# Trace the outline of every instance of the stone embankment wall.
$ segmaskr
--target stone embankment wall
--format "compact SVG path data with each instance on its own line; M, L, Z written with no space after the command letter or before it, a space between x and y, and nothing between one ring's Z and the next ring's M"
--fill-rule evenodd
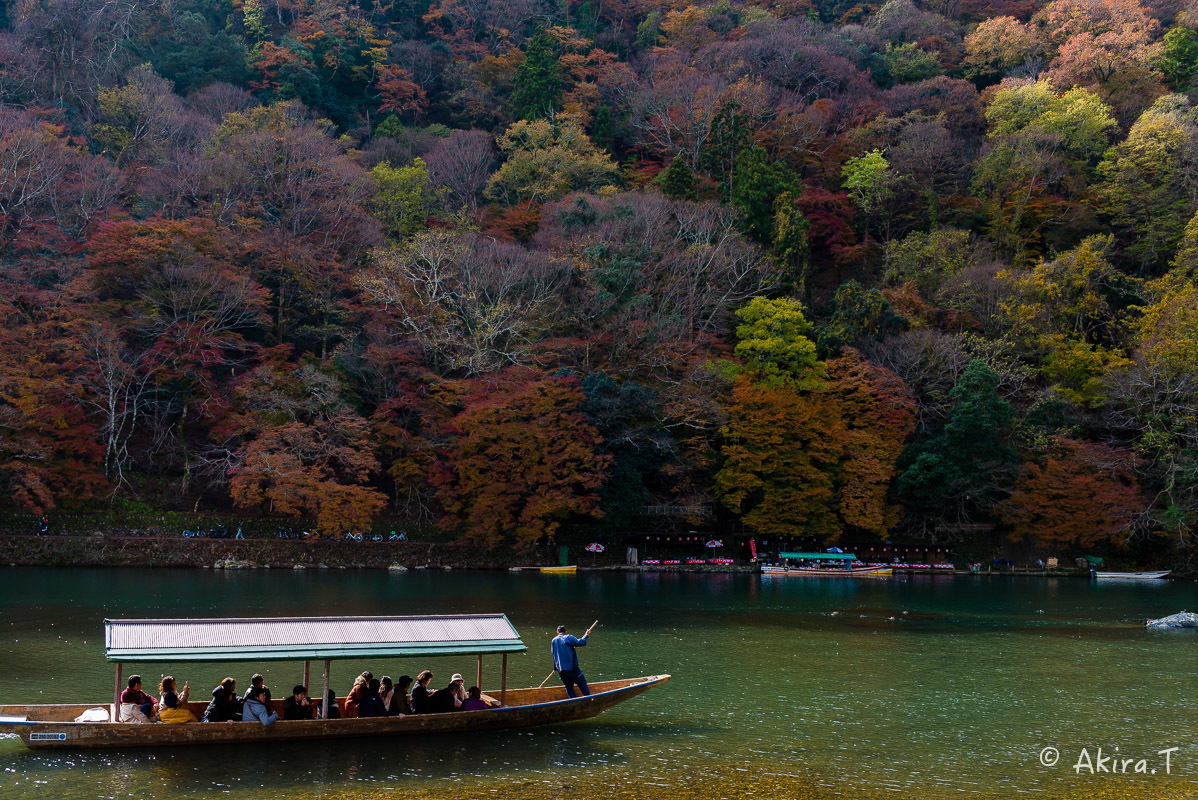
M270 567L275 568L366 567L445 568L501 568L536 564L548 554L514 552L509 550L462 543L312 541L252 539L242 540L157 537L129 537L95 534L70 536L0 536L0 564L34 566L202 567L239 568Z

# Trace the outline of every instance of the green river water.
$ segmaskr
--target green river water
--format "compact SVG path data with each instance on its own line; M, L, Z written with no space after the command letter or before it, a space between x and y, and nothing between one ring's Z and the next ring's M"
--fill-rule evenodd
M285 745L228 746L148 751L30 752L17 739L0 739L0 798L170 798L226 795L243 800L266 798L864 798L893 797L1198 798L1198 631L1154 633L1137 626L1140 620L1198 606L1194 583L1100 585L1077 579L928 576L874 580L779 578L744 575L606 573L565 576L479 572L88 570L0 569L0 703L102 701L111 697L113 672L103 656L104 617L191 617L506 612L529 646L529 654L510 657L509 687L537 685L551 669L547 643L559 621L578 633L597 617L602 624L580 656L589 680L670 672L674 680L591 721L517 731ZM128 665L155 683L164 670L190 682L198 699L228 673L244 684L259 669L280 698L302 675L302 663L232 665ZM473 659L428 662L333 663L339 694L363 668L395 676L431 666L439 687L452 671L474 676ZM1074 770L1084 748L1097 769L1098 749L1145 762L1156 774L1095 773ZM485 687L498 686L498 657L485 664ZM1043 766L1040 753L1051 746L1060 752L1055 766Z

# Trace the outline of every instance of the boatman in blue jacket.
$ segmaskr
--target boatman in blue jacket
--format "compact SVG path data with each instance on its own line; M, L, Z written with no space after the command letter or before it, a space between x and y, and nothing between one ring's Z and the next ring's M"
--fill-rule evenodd
M586 646L589 636L595 624L580 638L567 634L566 626L560 625L557 629L558 635L553 638L551 645L554 666L564 684L568 696L572 698L577 696L574 691L575 684L583 696L589 696L591 692L586 682L585 676L579 667L576 648Z

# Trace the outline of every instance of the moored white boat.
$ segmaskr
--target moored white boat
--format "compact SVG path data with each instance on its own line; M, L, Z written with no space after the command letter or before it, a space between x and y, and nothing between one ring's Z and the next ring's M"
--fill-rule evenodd
M761 573L765 575L807 577L884 577L892 574L892 568L858 564L855 554L838 552L814 553L781 552L778 557L784 562L780 565L761 565Z
M1166 570L1162 571L1126 572L1094 571L1095 578L1106 580L1151 580L1162 579L1169 575L1172 570Z
M892 569L872 567L828 568L763 566L761 570L762 574L790 576L825 577L882 577L892 575Z

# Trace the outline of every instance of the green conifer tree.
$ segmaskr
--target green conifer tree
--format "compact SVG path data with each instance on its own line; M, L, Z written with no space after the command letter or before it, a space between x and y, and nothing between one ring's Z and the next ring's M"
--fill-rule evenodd
M1013 408L997 394L999 378L983 361L976 359L969 363L950 395L956 403L942 433L924 444L910 447L907 454L916 456L898 480L897 490L914 508L927 515L957 520L969 519L973 512L988 510L1002 493L1001 484L1018 462L1018 455L1003 439L1014 417Z
M387 137L398 139L404 134L404 126L398 117L394 114L390 114L381 122L377 126L374 134L376 138Z
M810 298L811 288L807 275L810 263L810 251L808 237L810 224L796 205L796 195L790 191L785 191L775 199L774 210L772 243L775 261L780 269L780 289L789 294L796 295L805 292Z
M697 199L697 189L695 175L685 162L681 155L677 155L668 167L653 180L651 184L658 188L666 195L673 198L692 200Z
M512 111L519 119L534 119L549 116L560 109L561 79L561 68L554 40L543 28L538 28L535 34L528 40L525 50L525 60L517 69L514 81L515 86L511 98Z
M790 188L793 182L793 176L784 166L770 161L764 148L754 145L737 154L728 201L742 211L746 232L759 243L770 243L775 200Z
M699 166L720 184L721 198L722 202L729 202L737 159L744 149L750 145L750 135L747 125L749 116L739 111L740 105L734 101L727 102L712 120L709 127L709 135L701 154Z
M615 135L615 127L610 107L604 103L597 108L591 128L591 140L597 146L612 153Z

